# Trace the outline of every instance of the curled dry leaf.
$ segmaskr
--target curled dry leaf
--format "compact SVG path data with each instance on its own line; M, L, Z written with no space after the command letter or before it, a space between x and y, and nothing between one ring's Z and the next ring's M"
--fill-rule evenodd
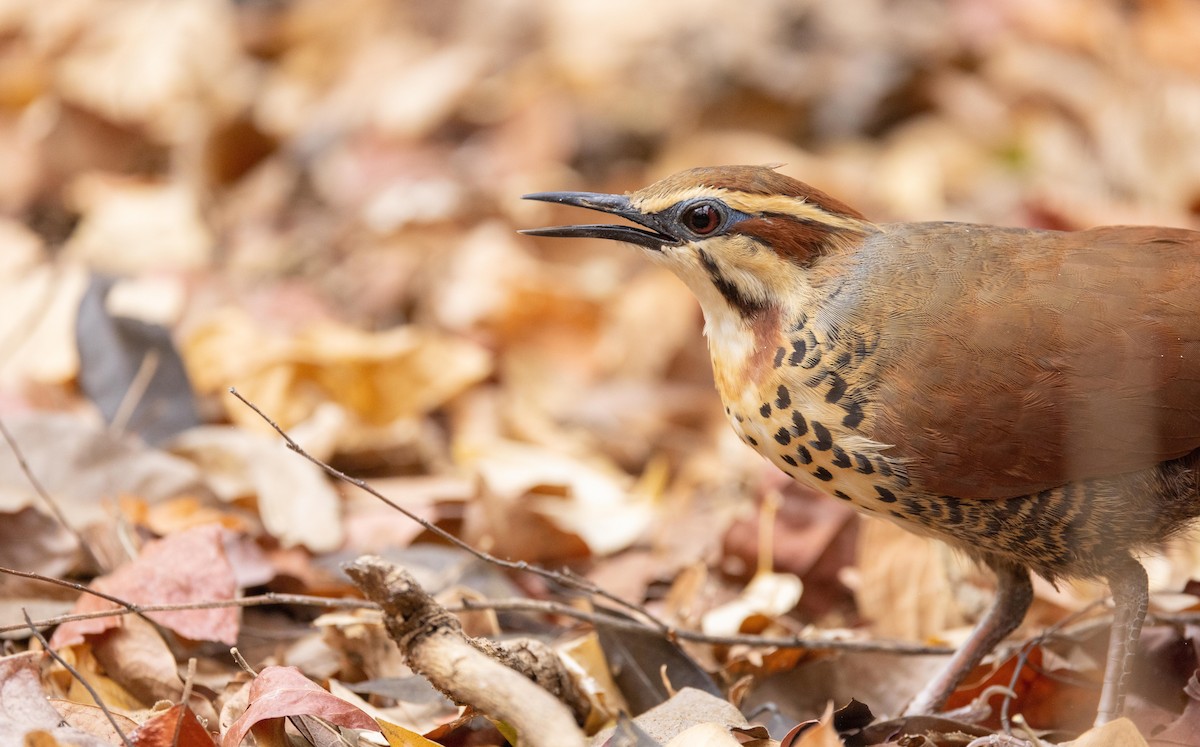
M648 498L632 493L630 477L601 462L585 460L544 447L508 441L497 440L476 446L469 452L460 448L462 460L479 474L485 493L477 504L482 520L474 531L488 533L496 545L521 557L541 556L551 550L550 538L539 535L529 519L535 519L580 539L592 553L599 555L614 553L631 545L651 523L655 514L654 506ZM570 545L563 542L560 550Z
M271 727L267 722L297 715L317 716L342 727L379 731L379 725L360 709L322 689L293 667L273 667L264 668L249 686L249 704L246 710L229 728L222 740L222 747L238 747L251 730L261 726Z
M833 705L831 701L827 705L824 713L819 720L800 724L781 740L780 747L844 747L844 743L838 734L833 722Z
M182 349L193 381L199 391L211 393L232 386L285 428L307 419L322 402L336 402L367 424L377 425L425 414L489 375L492 367L491 356L483 347L469 341L411 325L373 333L331 323L315 325L295 334L276 334L264 329L245 311L227 309L195 328ZM236 402L229 412L234 422L253 429L265 428L258 416Z
M703 615L701 623L702 630L708 635L733 635L744 632L749 628L754 632L761 631L771 619L785 614L793 609L799 601L803 588L800 578L792 574L784 573L761 572L756 574L737 599L711 610Z
M136 747L215 747L214 740L192 711L184 705L177 704L142 724L129 738Z

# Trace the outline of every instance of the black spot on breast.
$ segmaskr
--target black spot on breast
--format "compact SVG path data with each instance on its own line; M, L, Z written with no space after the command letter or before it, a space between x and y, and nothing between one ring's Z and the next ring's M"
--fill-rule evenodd
M905 519L906 517L900 512L896 510L892 510L888 513L892 516L899 519Z
M884 476L891 476L893 472L890 465L884 457L880 456L875 458L876 467L879 473Z
M787 470L782 470L785 475L794 480L796 479L794 474L791 472Z
M840 353L835 360L834 366L838 368L846 367L850 364L852 357L850 352L846 351Z
M817 449L822 451L831 449L832 445L832 438L830 433L827 428L817 421L812 421L811 426L815 440L809 442L810 445Z
M804 436L808 430L808 425L800 411L796 410L792 411L793 433L796 437Z
M739 423L743 423L744 421L744 417L740 414L738 414L734 416L735 420Z
M838 498L843 499L841 500L852 501L851 497L842 491L838 490L834 490L834 495Z
M893 492L886 488L876 485L875 489L881 501L887 503L893 503L897 501L897 498Z
M781 410L788 408L791 403L790 394L785 385L779 385L777 392L777 397L775 403L776 407Z
M775 440L782 445L786 445L790 443L792 439L790 432L785 428L781 427L774 436Z
M818 467L812 474L819 479L823 481L828 481L832 480L832 474L826 468L822 467Z
M810 354L799 364L802 369L812 369L820 363L822 354L820 347L814 347Z
M870 460L865 455L855 452L852 455L856 463L856 471L862 474L871 474L874 472L874 468Z
M829 377L831 381L831 386L825 397L826 402L834 403L841 399L846 393L848 386L844 379L836 373L832 373Z
M795 458L788 454L784 454L781 458L786 463L793 466L799 466Z
M758 447L758 442L754 437L750 436L746 436L747 441L751 446Z
M806 314L801 312L792 327L792 331L798 331L803 330L806 325L808 320Z
M760 407L759 411L761 416L765 418L770 416L771 409L769 403L763 403Z
M853 401L848 404L842 404L847 413L842 420L842 424L849 428L857 428L862 421L864 416L861 404Z
M777 368L781 367L786 351L784 347L779 347L776 352L773 363L773 367Z
M797 455L801 462L806 465L812 463L812 456L808 449L803 445L797 446Z
M792 352L788 359L789 365L794 366L799 365L805 357L807 345L804 339L798 338L792 341Z
M842 448L835 445L832 450L833 458L833 465L840 468L846 468L851 466L851 462L849 456Z

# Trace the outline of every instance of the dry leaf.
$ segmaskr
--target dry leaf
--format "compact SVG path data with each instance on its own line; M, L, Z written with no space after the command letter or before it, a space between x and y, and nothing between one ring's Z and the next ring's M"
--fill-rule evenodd
M833 703L829 702L821 718L815 722L809 722L800 725L791 731L781 742L781 746L792 747L844 747L844 744L833 724Z
M209 484L221 499L229 502L253 498L265 530L284 547L303 546L314 552L329 552L341 546L344 536L339 497L322 469L293 453L277 437L230 427L209 426L192 429L179 435L169 445L172 452L193 462L205 474Z
M129 737L135 747L216 747L212 737L190 709L181 704L177 704L144 723Z
M88 283L87 270L78 263L66 262L56 265L34 262L34 256L21 248L25 237L14 236L11 230L0 236L0 255L9 252L27 257L28 263L12 263L0 269L0 294L4 298L5 312L0 318L0 339L5 354L0 358L0 383L13 387L32 381L64 384L78 373L79 359L75 343L76 310Z
M799 578L792 574L782 573L760 572L753 577L737 599L706 612L701 619L702 630L709 635L734 635L744 632L760 632L771 619L782 616L793 609L800 600L803 586Z
M379 425L424 414L487 376L492 368L489 353L476 344L412 325L374 334L330 323L311 326L294 335L272 334L244 312L228 308L195 328L182 349L191 376L199 392L212 392L233 386L285 428L307 419L322 402L336 402L366 423ZM229 413L236 422L256 430L266 428L255 414L234 402Z
M129 602L146 605L231 600L237 591L233 570L224 552L221 527L211 525L192 529L147 543L135 560L94 581L93 588ZM216 641L232 646L237 640L240 613L235 607L174 611L150 612L145 616L189 639ZM97 634L124 623L117 617L103 617L66 623L57 629L51 641L55 649L81 643L86 635ZM85 593L76 605L74 612L88 612L116 608L111 602Z
M588 550L597 555L609 554L629 546L644 532L654 517L655 509L648 500L629 492L630 478L605 465L589 462L548 448L508 441L497 441L458 449L465 464L479 474L485 493L477 508L483 512L482 521L473 531L486 533L496 545L524 558L554 551L546 537L538 540L536 526L529 523L534 518L582 541Z
M197 197L182 185L131 181L91 175L78 178L71 190L71 197L83 218L66 246L67 253L97 271L114 274L132 274L150 269L195 270L209 266L215 241L201 215Z
M1059 747L1147 747L1147 741L1140 733L1136 726L1127 718L1121 718L1101 726L1090 729L1075 740L1062 743Z
M924 640L965 624L966 620L955 599L947 567L956 561L950 550L943 545L913 534L889 522L865 519L860 525L858 568L861 576L855 590L860 611L881 637L914 640Z
M361 710L316 685L293 667L273 667L264 668L250 685L248 706L245 712L231 725L222 738L222 747L237 747L252 729L256 732L268 727L269 723L290 716L305 715L318 716L338 726L378 731L378 724Z
M52 698L50 702L66 724L89 734L111 745L115 745L121 742L121 737L115 731L109 718L99 706L61 699ZM115 713L110 709L109 713L128 737L138 728L138 722L120 713Z
M82 529L110 518L109 508L120 495L131 494L151 503L183 494L209 495L199 471L186 461L127 439L116 438L82 418L59 413L28 413L5 418L5 424L26 458L29 469L55 500L73 528ZM16 512L30 505L44 511L45 507L9 448L0 450L0 511Z
M81 18L80 34L58 69L57 88L63 96L118 121L146 125L167 141L191 136L189 119L199 115L216 120L223 119L248 97L251 71L239 52L232 8L206 0L181 0L165 4L149 0L136 0L116 6L92 3Z
M43 690L39 673L39 663L42 657L41 653L30 652L0 658L0 744L11 745L27 744L26 739L36 742L36 735L40 732L47 733L55 742L76 747L106 747L111 743L69 726L62 726L62 717L49 702Z

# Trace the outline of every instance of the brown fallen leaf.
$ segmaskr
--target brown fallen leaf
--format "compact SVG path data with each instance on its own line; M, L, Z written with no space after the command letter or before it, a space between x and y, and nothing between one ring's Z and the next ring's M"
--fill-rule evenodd
M215 524L191 529L146 544L137 559L92 582L96 589L136 604L170 604L233 599L237 591L233 570L224 552L222 541L223 530ZM152 612L146 616L190 640L210 640L232 645L237 641L240 613L234 608ZM121 617L104 617L66 623L58 628L50 642L55 649L82 643L87 635L93 635L124 624ZM85 593L76 604L73 612L88 612L117 608L110 602Z
M110 744L115 745L121 742L121 738L114 729L108 715L97 705L56 698L51 698L50 702L59 713L66 724L92 735ZM110 708L110 714L124 733L130 736L138 727L138 722L126 716L115 712Z
M294 454L276 437L227 426L203 426L185 431L170 442L170 451L198 465L218 497L227 502L253 497L265 529L283 548L302 546L314 552L329 552L341 546L344 536L339 497L320 468Z
M294 334L275 333L264 328L246 312L227 308L196 327L181 348L192 380L199 392L209 393L233 386L286 429L309 418L321 403L335 402L367 425L381 425L425 414L489 375L493 366L489 352L471 341L413 325L372 333L333 323L314 324ZM234 422L255 431L267 428L258 415L233 401L228 412Z
M128 736L135 747L216 747L212 737L189 708L182 704L177 704L144 723L133 733Z
M818 720L799 724L788 733L780 742L780 747L845 747L833 723L833 705L831 701L826 707L824 714Z
M248 733L282 728L282 719L289 716L304 715L316 716L342 727L379 731L379 725L360 709L334 696L314 683L293 667L272 666L262 670L250 685L248 708L229 728L222 740L222 747L238 747Z

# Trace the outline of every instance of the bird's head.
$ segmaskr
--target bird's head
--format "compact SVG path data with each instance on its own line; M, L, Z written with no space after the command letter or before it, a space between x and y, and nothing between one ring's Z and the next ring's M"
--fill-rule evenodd
M852 208L814 188L763 166L728 166L689 169L627 195L576 192L548 192L525 195L525 199L572 205L608 213L631 221L638 225L594 224L529 229L522 232L533 236L602 238L635 244L674 271L694 291L710 321L740 319L747 321L810 299L820 278L828 274L828 259L853 247L866 234L878 230Z

